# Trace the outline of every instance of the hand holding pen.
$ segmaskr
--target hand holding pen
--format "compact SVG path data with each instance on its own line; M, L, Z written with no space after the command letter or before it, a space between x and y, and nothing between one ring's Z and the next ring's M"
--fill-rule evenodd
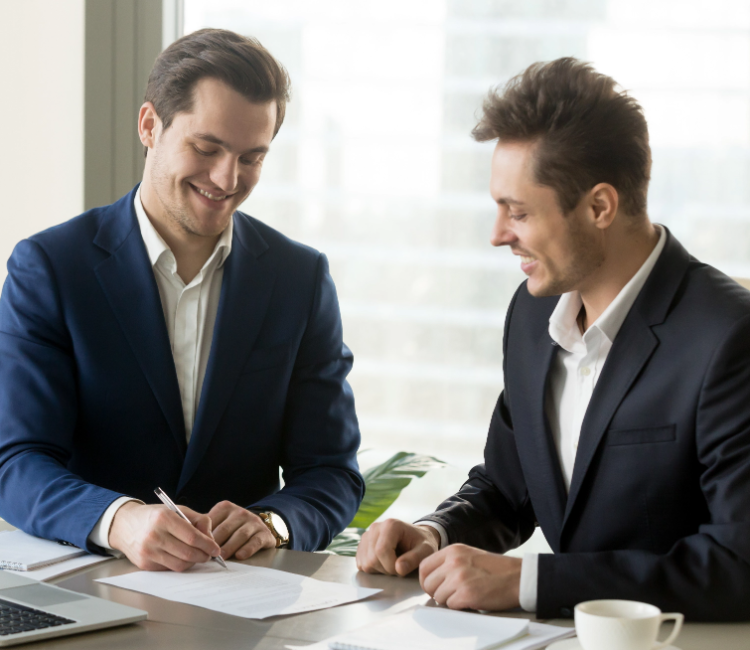
M178 508L170 498L161 488L157 487L154 491L157 497L171 510L177 514L188 523L192 524L182 511ZM211 557L211 559L219 564L224 568L228 568L224 560L221 556Z

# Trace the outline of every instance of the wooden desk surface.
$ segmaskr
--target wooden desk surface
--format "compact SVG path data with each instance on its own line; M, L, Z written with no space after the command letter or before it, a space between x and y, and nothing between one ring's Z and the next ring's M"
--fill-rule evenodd
M112 650L131 648L168 650L279 649L288 644L305 645L371 622L386 614L394 613L418 604L431 604L430 600L422 591L416 577L400 578L367 575L357 572L353 558L280 550L267 550L246 562L251 565L270 567L323 580L384 589L381 593L364 601L304 614L276 617L261 621L239 618L93 582L97 578L120 574L136 570L127 560L115 560L61 579L56 583L66 588L105 598L148 611L149 619L141 623L32 644L29 648L81 650L106 648ZM679 650L748 650L750 646L750 624L708 624L688 623L677 641ZM547 621L557 625L572 626L572 620ZM504 615L531 617L526 613L518 612Z

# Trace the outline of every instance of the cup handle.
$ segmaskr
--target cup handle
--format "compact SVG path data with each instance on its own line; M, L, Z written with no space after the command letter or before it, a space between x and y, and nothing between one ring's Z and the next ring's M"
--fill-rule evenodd
M675 625L673 631L665 641L658 643L652 647L652 650L657 650L669 646L676 639L680 632L684 621L684 615L680 613L667 613L660 616L660 624L669 620L675 620Z

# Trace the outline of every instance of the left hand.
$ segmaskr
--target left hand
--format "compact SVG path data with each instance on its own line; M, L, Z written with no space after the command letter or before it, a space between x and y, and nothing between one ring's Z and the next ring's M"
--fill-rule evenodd
M497 611L519 607L520 580L522 560L492 553L461 544L453 544L422 560L419 569L420 583L424 591L438 603L453 609L467 609Z
M222 501L214 506L208 514L213 524L213 535L215 540L221 547L221 554L224 559L229 559L233 556L239 560L245 560L263 548L276 548L276 539L259 516L243 508L228 501Z

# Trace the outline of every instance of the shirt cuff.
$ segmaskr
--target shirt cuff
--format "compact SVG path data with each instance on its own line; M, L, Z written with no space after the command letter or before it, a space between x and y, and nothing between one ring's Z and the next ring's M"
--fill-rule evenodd
M87 538L92 543L107 550L114 551L109 543L109 533L114 518L117 512L125 503L132 502L143 504L142 501L128 497L120 497L113 502L105 511Z
M523 558L521 570L519 599L521 607L528 612L536 612L537 602L537 591L538 563L539 555L534 553L526 553Z
M413 525L428 526L437 530L440 536L440 549L444 548L449 545L448 535L444 527L440 524L430 520L421 520L417 522Z

